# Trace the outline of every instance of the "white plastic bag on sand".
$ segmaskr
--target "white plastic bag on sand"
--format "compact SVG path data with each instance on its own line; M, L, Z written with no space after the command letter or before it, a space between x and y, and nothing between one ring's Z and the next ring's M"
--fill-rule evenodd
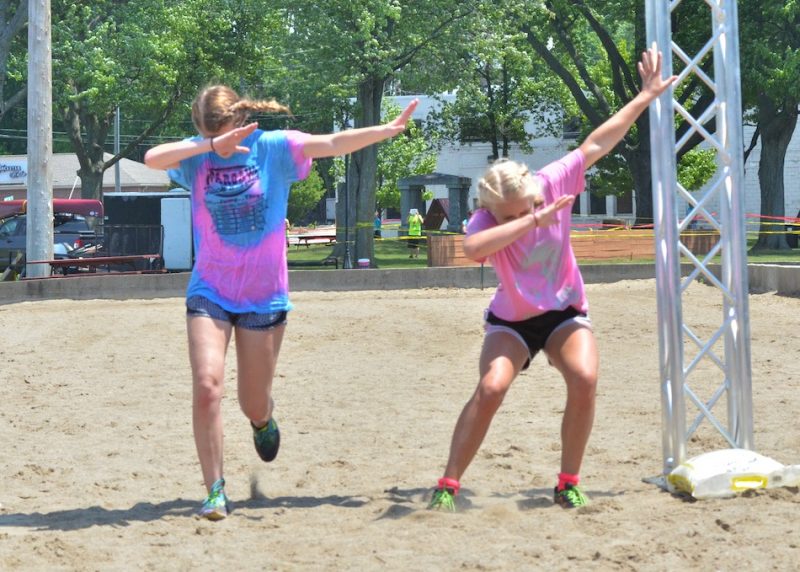
M730 497L739 492L751 489L762 489L789 486L800 486L800 465L783 465L772 459L746 449L726 449L702 454L692 458L673 469L667 477L667 484L670 492L688 494L698 499Z

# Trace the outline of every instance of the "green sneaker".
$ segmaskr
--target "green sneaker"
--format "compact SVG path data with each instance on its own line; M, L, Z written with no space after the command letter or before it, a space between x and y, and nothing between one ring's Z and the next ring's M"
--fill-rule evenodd
M274 419L270 418L266 425L260 428L255 427L251 422L255 447L258 454L261 459L266 462L271 462L276 458L280 444L280 432Z
M447 512L456 512L455 495L451 489L445 488L438 488L434 490L430 503L428 506L428 510L433 510Z
M589 503L588 499L576 485L567 484L564 490L559 491L557 486L554 490L554 503L566 508L576 508L585 506Z
M224 491L225 480L222 477L213 484L210 492L204 501L198 514L199 518L205 518L212 521L222 520L227 517L230 511L230 505L229 500Z

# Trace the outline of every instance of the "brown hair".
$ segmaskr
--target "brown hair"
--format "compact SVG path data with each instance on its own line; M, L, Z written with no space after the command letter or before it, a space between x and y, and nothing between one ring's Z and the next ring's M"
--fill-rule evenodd
M543 204L540 185L537 179L533 177L526 165L515 161L503 158L493 163L486 171L478 183L478 207L483 208L488 208L505 201L528 197L532 198L535 206Z
M252 112L283 112L291 115L289 108L278 103L274 100L267 101L243 99L231 88L221 85L215 85L203 88L192 103L192 119L195 126L201 134L213 134L218 133L220 129L229 124L239 127L244 125Z

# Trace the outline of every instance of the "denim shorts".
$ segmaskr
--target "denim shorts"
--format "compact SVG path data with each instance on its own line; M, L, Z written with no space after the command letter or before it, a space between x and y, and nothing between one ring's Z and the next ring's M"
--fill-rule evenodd
M591 322L588 316L571 307L561 310L548 311L543 314L521 321L514 322L504 320L487 311L485 318L485 331L487 335L500 331L508 333L517 338L529 350L529 357L521 370L527 369L535 355L544 348L547 341L552 334L563 327L575 323L591 329Z
M287 323L287 312L283 311L272 313L261 313L251 312L239 313L229 312L217 304L202 296L191 296L186 300L187 316L206 317L228 322L236 327L240 327L250 330L263 331L270 330Z

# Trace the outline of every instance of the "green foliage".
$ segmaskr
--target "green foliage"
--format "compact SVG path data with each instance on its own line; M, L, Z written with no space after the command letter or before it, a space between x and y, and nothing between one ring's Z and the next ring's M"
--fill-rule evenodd
M558 126L554 105L564 99L552 97L560 87L538 57L531 52L516 20L510 17L500 4L482 5L473 19L465 42L454 49L459 57L456 95L453 101L441 100L441 107L430 114L426 126L441 132L442 140L458 144L477 142L490 142L494 157L508 156L512 145L517 145L527 152L532 151L531 142L534 137L557 130ZM534 118L541 128L538 132L527 131L527 123Z
M292 222L303 220L306 215L316 206L325 194L325 187L323 181L318 172L315 165L313 165L307 178L292 185L288 203L287 218Z
M405 177L433 172L436 166L437 158L436 150L437 140L435 133L425 133L413 120L408 123L406 131L401 135L380 143L378 149L376 208L400 208L400 194L397 181ZM382 103L382 121L387 121L401 113L401 108L389 100L384 99ZM333 178L339 180L344 179L344 158L338 156L333 162Z
M691 192L699 190L709 181L716 171L717 167L716 158L716 151L709 149L698 149L696 148L683 155L678 164L678 181L686 190Z
M620 196L633 189L633 182L629 171L623 158L618 153L613 153L600 160L587 176L592 192L604 196ZM708 149L703 150L695 148L683 155L678 163L678 182L688 191L692 192L700 190L713 176L717 168L715 151Z
M399 179L413 175L433 173L437 159L434 149L435 142L425 135L414 121L410 121L404 134L384 142L379 146L376 202L378 208L400 208L400 194L397 183ZM383 117L384 121L396 116L401 112L400 107L384 99L383 108Z
M797 32L800 21L800 5L797 1L765 0L758 2L739 2L740 40L740 49L742 69L742 87L746 105L757 103L758 96L765 95L774 101L796 106L800 93L800 36Z
M633 180L630 172L622 156L617 153L611 153L596 163L594 167L587 175L587 185L591 190L592 193L602 196L620 196L630 191L633 187Z

